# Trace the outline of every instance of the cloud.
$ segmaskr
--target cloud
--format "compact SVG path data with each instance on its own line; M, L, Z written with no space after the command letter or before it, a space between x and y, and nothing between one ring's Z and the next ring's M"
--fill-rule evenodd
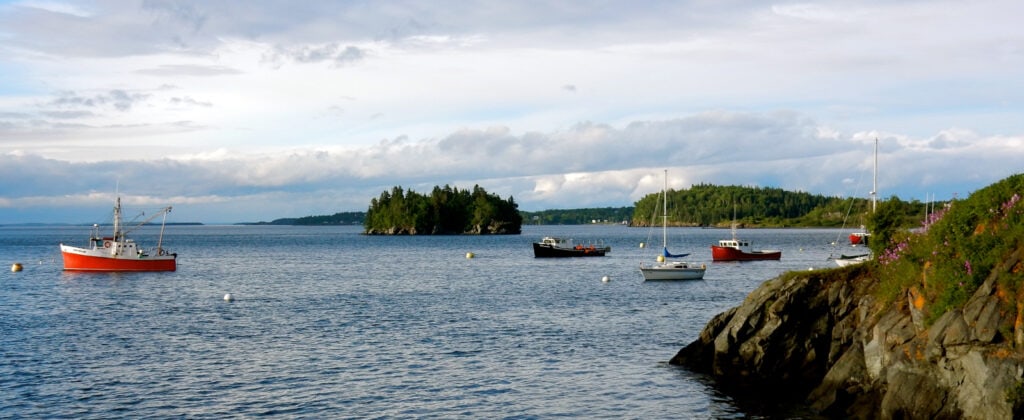
M364 59L367 54L362 48L350 45L342 46L336 43L331 43L322 45L277 46L271 51L265 54L262 61L278 69L284 62L307 63L317 63L326 62L338 66L354 63Z
M871 132L843 134L821 128L813 120L788 113L759 114L715 112L671 120L634 122L621 128L585 122L560 132L515 134L508 126L460 130L442 138L413 141L403 136L363 148L299 149L269 153L247 153L241 150L221 150L217 153L142 161L70 162L21 153L0 155L0 175L11 188L3 194L0 210L43 205L72 207L86 200L81 191L108 191L117 179L126 192L135 190L153 201L180 201L178 212L201 221L203 209L217 208L221 218L237 221L363 210L371 198L395 185L426 192L435 185L453 185L465 188L478 184L491 191L516 198L523 209L629 206L644 195L660 190L660 169L669 168L673 189L700 183L770 186L830 195L867 195L873 137L881 141L880 180L882 196L922 197L926 193L968 193L1011 173L993 173L983 168L1013 168L1017 158L1024 155L1024 137L986 137L964 130L947 130L925 139ZM945 167L950 154L979 166ZM252 202L270 197L287 198L288 204L269 201L249 209ZM961 186L961 191L936 191L928 189L947 184Z
M647 191L660 189L660 169L668 167L676 185L698 182L770 185L833 194L851 195L862 185L874 137L883 141L882 190L912 195L953 190L964 192L1019 168L1024 60L1018 17L1024 13L1024 2L1003 0L981 3L858 0L844 3L671 2L607 3L448 1L425 3L396 0L368 2L181 2L173 0L66 2L25 0L0 5L0 157L7 169L0 169L0 208L44 210L39 203L81 202L125 174L151 190L146 196L181 200L191 208L223 213L226 219L304 215L317 209L360 209L382 190L398 184L419 188L448 183L481 186L517 198L525 208L627 205Z
M61 108L97 108L109 106L118 111L126 111L131 110L132 106L149 98L149 94L137 92L129 92L124 90L116 89L105 92L91 95L81 95L75 92L70 91L60 92L57 98L50 102L49 105Z
M235 75L243 73L241 71L226 66L216 65L204 65L182 64L170 65L172 64L163 64L153 68L136 70L135 73L156 76L212 76Z

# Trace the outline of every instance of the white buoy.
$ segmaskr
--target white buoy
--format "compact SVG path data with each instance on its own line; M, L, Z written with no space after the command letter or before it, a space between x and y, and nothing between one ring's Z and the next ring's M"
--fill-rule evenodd
M606 283L610 281L610 277L606 275L602 277L602 282Z
M11 268L11 271L14 272L18 272L22 271L23 267L21 263L14 263Z
M228 293L224 295L223 300L227 302L233 302L234 300L234 298L232 294L230 293Z
M468 252L467 251L466 256L467 259L471 259L475 257L475 254L472 252Z
M657 262L662 263L665 261L665 257L663 255L659 255L656 259Z
M645 244L644 242L640 242L639 247L640 248L642 249L645 248Z

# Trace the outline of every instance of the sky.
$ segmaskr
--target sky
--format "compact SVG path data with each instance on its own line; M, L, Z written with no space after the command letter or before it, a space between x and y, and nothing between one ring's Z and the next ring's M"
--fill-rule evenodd
M1024 159L1024 3L1018 0L964 1L868 0L810 2L720 1L559 1L389 0L355 1L0 0L0 223L101 223L120 194L127 212L174 206L168 221L212 223L248 222L366 210L371 199L398 185L427 195L434 186L474 187L516 200L522 210L631 206L644 195L660 192L667 169L670 189L699 184L760 186L841 197L867 197L872 189L873 143L879 140L877 193L881 199L925 200L958 198L1023 170Z

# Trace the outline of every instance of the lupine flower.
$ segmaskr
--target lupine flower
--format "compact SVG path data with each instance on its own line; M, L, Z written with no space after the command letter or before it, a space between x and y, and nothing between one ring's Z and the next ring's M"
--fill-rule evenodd
M1020 199L1019 193L1015 193L1008 201L1002 204L1001 209L1004 215L1008 214L1010 209L1015 206Z
M970 260L965 260L965 269L969 277L970 276L974 273L973 272L972 267L969 261Z

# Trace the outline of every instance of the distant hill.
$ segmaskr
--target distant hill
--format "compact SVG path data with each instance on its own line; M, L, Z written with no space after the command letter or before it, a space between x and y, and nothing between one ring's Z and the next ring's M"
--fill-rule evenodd
M534 212L520 211L525 224L559 225L569 225L603 223L627 223L633 218L634 207L607 207L602 208L560 209L546 210Z
M285 218L277 219L269 222L243 223L249 225L362 225L366 217L366 212L341 212L330 215L325 215L307 216L296 218Z

